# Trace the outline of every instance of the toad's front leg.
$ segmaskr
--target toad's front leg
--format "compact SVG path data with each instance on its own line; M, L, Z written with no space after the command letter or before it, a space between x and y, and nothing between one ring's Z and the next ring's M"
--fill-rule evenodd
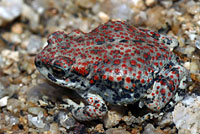
M86 93L80 96L83 97L86 101L89 104L87 105L86 106L82 104L83 105L79 105L72 101L73 100L68 99L67 102L72 108L72 113L74 117L78 120L83 121L87 121L97 119L101 119L107 112L107 107L104 101L99 95L90 93Z
M187 75L187 71L182 66L178 65L172 67L170 66L166 66L160 73L157 77L155 82L153 86L151 91L147 96L145 103L148 108L154 111L159 111L167 104L168 104L166 108L168 109L172 107L179 101L184 97L187 79L186 77Z

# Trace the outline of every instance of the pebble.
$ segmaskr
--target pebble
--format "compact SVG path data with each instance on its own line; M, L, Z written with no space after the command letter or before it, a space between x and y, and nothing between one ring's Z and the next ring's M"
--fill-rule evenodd
M199 50L200 48L200 37L199 35L195 41L195 45Z
M29 114L28 113L28 118L29 124L33 124L35 127L40 128L41 128L41 129L45 127L45 124L42 119L44 115L43 114L41 111L38 115L39 116L35 116L35 117Z
M189 45L185 48L184 53L184 54L188 54L186 55L191 56L195 50L195 47Z
M38 30L39 26L39 20L40 22L39 14L36 13L29 5L25 4L23 4L22 10L23 8L22 13L22 15L23 17L28 19L30 23L30 26L31 30L35 31Z
M122 128L111 128L107 130L106 129L106 134L131 134L131 133Z
M193 15L199 13L200 13L200 2L188 1L186 4L187 8L186 8L189 13Z
M8 94L8 89L7 91L5 87L0 81L0 98L2 98Z
M154 6L157 2L157 0L145 0L145 4L148 6Z
M123 111L121 107L117 108L118 107L113 107L113 109L108 111L106 116L104 118L103 123L104 121L104 125L106 128L110 128L117 125L122 118L123 116L124 111Z
M4 25L5 23L13 21L13 20L19 16L20 16L22 10L23 0L1 0L0 3L0 26Z
M28 41L27 50L29 54L35 54L40 50L42 45L43 45L42 39L38 36L34 35L32 35L29 39Z
M103 3L102 4L102 10L107 13L110 17L111 19L124 20L124 21L126 20L130 20L132 15L133 15L134 11L131 7L132 4L133 6L133 3L128 1L118 0L116 1L106 1Z
M48 134L59 134L60 133L58 124L56 123L52 123L50 126L50 130L49 131L50 133Z
M11 27L11 31L16 34L22 34L24 32L23 29L23 24L21 23L17 23L15 24Z
M159 2L161 3L161 6L162 4L165 8L169 8L173 5L173 1L169 0L163 0Z
M3 107L7 105L7 101L9 97L10 96L6 96L0 99L0 107Z
M148 9L146 13L147 13L147 15L148 21L146 21L146 25L149 27L152 27L158 29L165 27L166 21L166 17L164 17L163 12L164 8L163 10L163 7L159 6L155 6L153 7Z
M14 98L10 99L7 101L7 109L13 113L17 114L17 113L21 112L19 111L25 108L25 107L24 103L17 99L12 99Z
M179 132L179 134L199 134L200 132L200 113L199 115L200 107L200 96L192 95L185 98L185 99L176 105L173 112L172 111L173 121L174 122Z
M34 115L38 115L40 112L44 113L46 111L42 108L38 107L30 107L29 109L28 107L28 112Z
M95 132L96 131L99 133L104 133L104 131L103 124L97 124L95 128Z
M69 117L67 113L65 112L60 111L58 114L56 114L54 118L61 124L61 126L67 129L69 129L75 126L76 122L76 121L73 117Z
M98 15L98 17L103 21L101 22L105 22L104 23L110 20L110 18L107 14L103 12L99 12Z
M89 8L93 7L96 1L94 0L76 0L76 4L84 8Z

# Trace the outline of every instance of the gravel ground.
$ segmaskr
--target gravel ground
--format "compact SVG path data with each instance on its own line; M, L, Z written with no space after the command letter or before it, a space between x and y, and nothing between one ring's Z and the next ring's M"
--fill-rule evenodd
M189 134L196 134L200 133L200 113L199 115L200 100L198 95L200 95L200 3L196 0L164 0L160 1L156 0L1 0L0 3L0 133L4 134L24 134L31 133L57 134L61 133L80 134L87 133L98 134L102 133L111 134L116 134L120 133L129 134L166 134L170 133ZM163 118L159 119L162 115L159 115L153 119L142 123L137 122L139 114L145 111L140 109L134 110L130 106L122 107L110 106L110 110L104 119L90 122L79 122L73 118L71 114L65 107L65 101L68 96L72 96L77 99L76 94L72 91L64 89L53 84L44 79L36 69L34 63L34 57L46 44L47 36L51 33L58 30L64 31L68 33L75 29L79 29L85 32L89 32L100 24L110 20L123 20L137 27L143 27L157 31L166 34L175 36L179 40L180 46L173 51L184 61L184 65L190 72L191 79L189 82L187 97L175 107L174 111L165 114ZM186 120L189 118L193 120Z

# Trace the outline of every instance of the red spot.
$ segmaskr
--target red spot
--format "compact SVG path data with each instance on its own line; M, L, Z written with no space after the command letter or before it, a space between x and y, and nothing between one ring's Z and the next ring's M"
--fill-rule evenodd
M110 75L108 79L111 81L115 80L113 79L115 78L111 76Z
M148 76L148 72L146 71L145 70L145 75Z
M168 92L168 96L170 97L171 96L171 92Z
M143 58L148 58L148 55L146 54L142 55L145 57Z
M158 89L160 89L160 86L155 87Z
M140 51L139 50L135 50L135 53L140 54Z
M62 38L58 38L58 41L61 42L62 40Z
M118 65L119 63L120 65L120 60L118 59L116 60L114 60L114 64Z
M93 84L95 82L92 80L90 80L90 83Z
M156 66L158 66L158 63L156 62L153 64Z
M162 95L165 95L165 91L166 93L165 89L161 89L161 91L160 91Z
M152 97L153 96L156 94L152 93Z
M122 68L126 68L128 66L126 64L122 64Z
M141 83L144 83L145 82L143 78L141 81Z
M138 74L137 79L140 79L140 75L139 76Z
M139 71L138 70L138 74L141 74L143 72Z
M174 78L173 75L170 75L170 78L173 79Z
M124 70L123 73L126 74L127 74L127 70Z
M101 77L105 80L107 77L108 76L104 75Z
M160 66L163 66L163 64L164 63L160 62Z
M136 67L141 68L141 65L139 64L136 65L138 66Z
M161 54L159 53L157 53L157 56L161 56Z
M120 73L120 69L116 68L115 71L115 73L118 73L116 74Z
M94 80L99 80L99 78L96 74L94 77Z
M135 60L131 60L130 63L132 65L136 65L136 61Z
M173 85L174 84L172 80L171 81L170 79L169 84Z
M137 58L137 60L143 63L144 63L144 60L140 58Z
M116 78L118 79L116 80L121 81L122 79L122 77L120 76Z
M126 77L126 82L129 83L131 82L131 78L130 77Z
M136 87L136 85L134 84L131 85L134 87Z
M136 76L136 74L134 73L131 75Z
M108 68L106 68L105 71L108 72L111 70Z

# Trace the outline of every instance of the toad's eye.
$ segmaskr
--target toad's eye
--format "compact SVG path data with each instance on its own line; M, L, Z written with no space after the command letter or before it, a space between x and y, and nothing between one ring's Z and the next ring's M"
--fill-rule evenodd
M54 66L53 68L52 66L52 73L55 78L62 79L65 75L65 71L62 69Z

